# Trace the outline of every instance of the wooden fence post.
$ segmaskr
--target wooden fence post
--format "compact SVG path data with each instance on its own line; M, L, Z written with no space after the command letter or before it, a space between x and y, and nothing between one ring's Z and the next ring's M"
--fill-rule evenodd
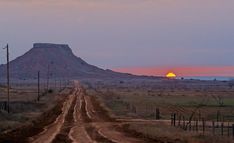
M4 104L4 110L7 111L7 101L5 101Z
M186 129L185 126L185 117L183 115L183 129L185 130Z
M179 115L178 121L178 125L180 128L181 124L181 115Z
M174 113L173 116L173 126L176 126L176 113Z
M190 122L189 125L189 131L191 131L192 126L192 122Z
M37 95L37 101L41 100L40 99L40 71L38 71L37 75L38 73L37 77L38 75L37 79L38 77L37 81L38 79L37 88L38 88Z
M217 116L216 114L217 122L219 122L220 118L220 111L217 111Z
M135 113L135 107L136 106L132 105L132 112Z
M201 112L200 109L198 115L199 113L198 117L199 115L199 119L197 120L201 121Z
M196 120L196 132L198 132L198 120Z
M205 119L203 117L202 122L203 132L203 136L205 133Z
M228 138L230 135L229 126L229 122L228 121L227 132Z
M214 136L215 134L215 123L216 122L212 121L212 132Z
M156 114L156 120L159 120L160 118L160 112L159 108L156 108L156 112L155 110Z
M192 120L189 124L189 131L191 131L192 127Z
M171 113L171 126L173 126L173 113Z
M197 130L196 129L196 119L194 119L193 124L193 131Z
M232 124L232 133L234 139L234 124Z
M125 104L127 110L129 110L129 105L127 101Z
M221 126L221 135L223 136L224 127L224 123L222 121Z

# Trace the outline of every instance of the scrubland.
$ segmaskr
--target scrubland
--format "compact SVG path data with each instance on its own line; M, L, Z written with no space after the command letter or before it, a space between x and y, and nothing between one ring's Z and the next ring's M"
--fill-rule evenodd
M61 96L62 95L66 95L70 92L71 88L70 87L64 88L61 91L59 87L55 88L52 84L50 87L50 91L46 93L46 88L44 83L40 85L40 99L38 102L38 88L36 83L34 82L29 82L25 83L21 83L13 84L12 82L10 89L10 113L6 112L8 111L4 109L4 104L7 100L7 87L2 84L1 83L0 90L0 104L1 108L0 113L0 130L2 133L10 131L14 129L19 128L28 124L30 124L35 121L44 113L56 106L57 103L65 97Z
M204 136L200 131L196 132L189 132L177 127L173 127L170 125L171 121L171 114L175 113L179 116L184 118L187 123L190 119L195 120L204 120L208 123L214 121L218 124L222 122L226 123L230 122L231 125L234 120L234 87L232 87L232 81L217 81L215 80L211 81L189 80L178 80L166 79L160 78L162 79L124 79L102 80L82 81L86 88L89 95L97 97L108 109L115 118L124 119L140 119L143 121L147 120L153 122L134 123L126 123L125 127L132 132L138 133L142 136L156 140L158 139L165 138L169 141L176 142L178 139L178 142L234 142L230 137L213 136L208 128ZM156 109L159 109L160 113L160 118L158 122L154 122L156 118ZM159 122L163 121L163 123Z

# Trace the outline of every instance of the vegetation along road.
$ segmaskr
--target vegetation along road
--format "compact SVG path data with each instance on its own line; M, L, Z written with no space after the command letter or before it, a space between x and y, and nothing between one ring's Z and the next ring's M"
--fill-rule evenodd
M29 138L29 142L36 143L58 143L62 142L73 143L91 143L96 142L115 143L119 142L124 143L136 143L145 142L144 140L130 136L123 130L118 129L123 122L115 120L109 116L107 112L101 106L97 100L90 96L86 96L85 89L77 82L75 82L75 88L72 93L72 94L67 97L63 104L61 113L56 119L53 123L45 127L44 127L43 131L38 134L34 136Z

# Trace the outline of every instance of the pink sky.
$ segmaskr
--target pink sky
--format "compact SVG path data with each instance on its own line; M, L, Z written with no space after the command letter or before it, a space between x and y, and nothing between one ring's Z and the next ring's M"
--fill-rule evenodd
M181 77L186 76L222 76L233 77L234 75L234 66L223 66L219 67L211 66L198 66L184 67L180 66L182 67L175 67L171 68L167 67L140 67L122 68L117 68L112 70L120 72L130 73L138 75L147 75L162 76L166 75L166 73L170 72L174 72L177 76Z
M33 43L46 43L69 44L75 54L91 64L106 69L114 69L137 74L160 75L164 75L170 68L166 67L178 67L173 69L178 75L233 75L234 60L233 56L234 50L234 7L234 0L150 0L0 0L0 47L4 47L8 42L10 47L10 60L14 59L32 48ZM0 53L0 64L6 63L5 53ZM125 67L127 68L115 69L120 67ZM209 66L204 69L203 66Z

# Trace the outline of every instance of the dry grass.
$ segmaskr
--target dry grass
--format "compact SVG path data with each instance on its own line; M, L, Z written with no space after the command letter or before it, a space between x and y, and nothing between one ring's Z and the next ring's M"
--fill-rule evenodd
M209 134L204 136L202 133L187 132L181 129L169 126L163 123L157 123L153 124L129 124L128 127L129 130L138 132L139 133L140 133L147 138L149 138L156 141L156 140L159 141L176 142L185 143L232 143L234 142L232 138L223 137L210 135Z
M61 98L63 94L64 95L68 94L70 92L71 88L67 88L58 94L59 90L55 90L53 89L54 92L41 97L39 103L37 100L37 85L35 84L31 84L31 86L28 82L27 85L21 84L20 83L17 87L13 86L10 90L10 114L3 110L0 110L0 130L1 132L10 130L29 123L34 120L44 112L45 112L53 108ZM1 96L0 97L0 101L6 101L7 96L6 95L6 87L1 86L0 91ZM42 93L43 89L41 89ZM60 96L57 95L62 95Z
M155 119L155 112L156 108L160 108L160 115L161 119L171 119L171 113L175 113L180 114L188 120L192 113L199 106L201 107L197 110L194 116L196 120L199 116L209 121L216 120L218 111L220 114L219 120L234 121L234 88L230 88L229 82L213 81L179 80L168 80L132 79L128 80L116 79L114 80L98 80L90 82L83 81L89 95L97 96L114 115L118 118L132 118ZM208 134L204 136L179 129L163 124L150 124L131 124L128 126L129 130L141 133L148 138L151 138L156 140L160 139L176 142L208 143L232 142L232 140L227 137L213 136ZM220 98L223 103L222 107L220 104L218 98Z
M192 112L197 106L201 106L199 112L202 116L208 120L212 120L216 119L217 111L219 111L226 119L230 120L234 120L234 117L229 116L234 114L234 88L230 88L227 82L211 81L207 82L195 81L181 81L177 82L173 81L154 81L148 80L133 81L129 81L124 81L120 82L116 81L99 81L95 83L90 83L88 87L89 94L94 95L99 95L106 104L116 115L125 116L128 114L144 118L148 118L150 119L154 118L155 110L157 108L159 108L161 112L161 117L165 119L169 119L172 112L175 112L183 115L188 118ZM220 106L216 98L221 97L224 106ZM132 111L132 107L136 108L136 114ZM198 111L197 114L198 117Z

